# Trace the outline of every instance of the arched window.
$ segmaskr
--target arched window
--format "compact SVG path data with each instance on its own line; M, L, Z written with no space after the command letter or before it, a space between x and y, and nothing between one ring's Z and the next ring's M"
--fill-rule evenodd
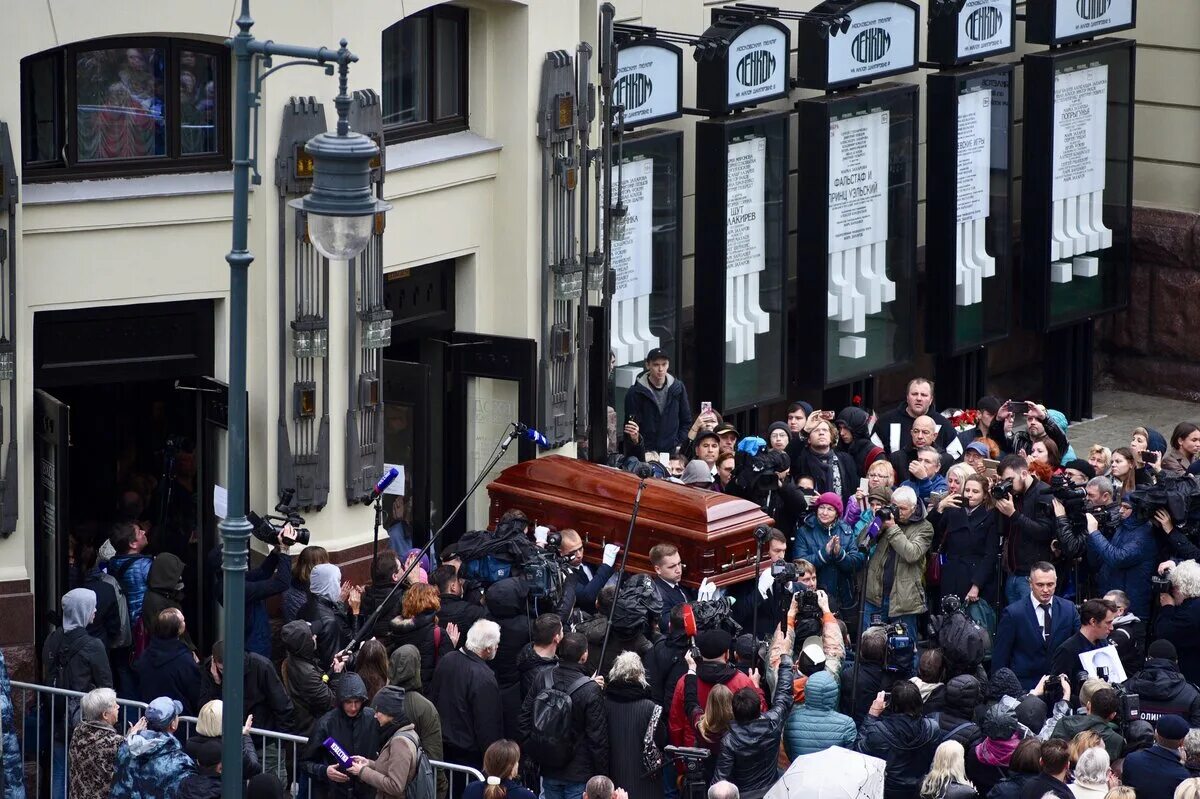
M76 178L229 169L229 52L224 46L183 39L139 37L98 39L73 44L24 58L21 63L23 156L26 180Z
M467 9L448 5L438 5L405 18L384 31L382 39L382 106L385 140L390 143L464 130L468 128L468 70Z

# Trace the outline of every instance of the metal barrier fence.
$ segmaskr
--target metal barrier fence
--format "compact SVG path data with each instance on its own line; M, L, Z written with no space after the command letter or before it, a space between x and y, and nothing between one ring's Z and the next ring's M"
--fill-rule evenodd
M12 681L12 700L28 799L68 799L69 770L70 766L67 750L69 732L80 719L79 700L85 694L37 684ZM310 779L297 768L308 741L307 737L251 727L250 732L255 756L263 771L275 774L296 799L310 799ZM476 768L430 759L440 786L444 777L451 797L459 797L468 783L483 779L483 774ZM123 733L144 714L145 703L117 698L120 715L115 729ZM196 717L182 716L176 735L185 744L195 732L197 721Z

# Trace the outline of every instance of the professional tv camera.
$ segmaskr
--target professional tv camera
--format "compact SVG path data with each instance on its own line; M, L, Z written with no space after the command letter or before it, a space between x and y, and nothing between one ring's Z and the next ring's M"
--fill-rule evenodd
M774 450L766 450L738 466L733 476L733 480L738 495L757 502L760 496L779 488L778 473L790 469L790 459L786 453Z
M733 603L727 596L717 599L696 601L687 604L684 608L685 629L689 635L695 635L698 631L717 629L723 629L735 637L742 633L742 626L732 618L732 611Z
M908 633L904 625L898 622L885 624L881 614L876 613L871 616L871 627L883 627L887 636L884 660L884 667L887 672L911 675L916 643Z
M802 646L804 640L810 635L819 635L822 615L816 592L810 590L799 581L799 573L794 563L784 560L772 562L771 571L774 584L772 594L775 600L777 617L785 620L790 609L793 596L798 597L798 611L795 630L796 646Z
M1160 475L1158 484L1131 492L1129 500L1136 518L1143 522L1152 520L1156 511L1166 508L1176 526L1200 519L1200 484L1195 476L1189 475L1178 476Z
M279 535L285 525L290 525L295 535L295 542L307 546L310 540L310 532L305 526L306 520L297 513L292 503L295 492L291 487L283 491L280 501L274 508L277 515L267 514L261 517L253 511L247 512L247 518L252 526L252 535L267 544L274 545L279 544Z
M664 748L665 755L676 759L682 779L683 789L682 796L688 799L704 799L707 795L707 781L705 773L705 762L711 754L710 750L698 747L682 747L669 745Z
M1171 570L1169 568L1161 574L1155 574L1150 577L1151 590L1158 594L1170 594L1172 590L1171 574Z

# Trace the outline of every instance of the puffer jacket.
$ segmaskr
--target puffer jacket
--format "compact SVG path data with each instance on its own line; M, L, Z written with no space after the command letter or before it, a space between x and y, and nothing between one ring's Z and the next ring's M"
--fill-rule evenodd
M281 671L283 681L294 708L293 722L298 733L306 736L317 719L333 708L334 696L330 686L331 676L318 666L316 647L310 623L302 620L287 622L281 630L281 639L286 655Z
M118 579L126 598L131 625L136 623L142 612L142 607L148 583L148 575L153 559L147 555L135 554L116 555L108 561L108 573Z
M149 569L145 594L143 598L142 612L147 633L151 630L150 624L164 609L173 608L183 611L181 603L183 590L178 587L183 583L184 563L173 553L160 553L154 559ZM186 631L182 639L190 650L196 651L195 645ZM192 711L184 711L191 716Z
M881 530L867 569L866 586L866 600L879 607L883 603L885 566L894 559L894 573L890 594L889 615L894 618L903 615L926 613L924 578L926 556L933 538L933 527L924 517L923 507L918 503L910 521L904 524L897 523Z
M111 793L118 752L125 738L112 727L102 721L88 721L80 724L72 733L69 748L69 796L73 799L108 799ZM5 737L12 733L8 733L10 721L5 719ZM23 774L18 770L19 777L15 785L20 787ZM6 799L12 799L7 790L11 782L6 780Z
M430 684L438 661L454 648L448 634L438 626L436 613L430 610L411 619L399 617L392 619L388 626L388 634L389 646L393 649L410 644L417 647L421 656L421 682L426 685Z
M1111 539L1098 532L1091 533L1087 539L1088 559L1096 573L1097 596L1115 590L1125 591L1129 598L1129 610L1141 618L1150 617L1151 599L1150 578L1154 575L1159 561L1158 548L1149 522L1140 523L1132 516L1121 521Z
M423 684L421 676L421 655L414 645L404 645L395 650L390 657L388 680L390 684L405 689L404 698L405 716L412 722L429 759L442 761L444 755L441 720L435 705L422 692ZM437 775L439 796L445 796L448 790L447 772L438 769Z
M839 687L835 678L826 671L820 671L806 679L804 702L796 706L787 717L783 738L784 747L789 758L793 760L801 755L815 753L832 746L852 748L857 738L857 730L852 719L837 710L839 703Z
M1128 693L1135 694L1140 697L1139 718L1153 724L1163 715L1178 715L1186 719L1193 728L1200 727L1200 691L1185 679L1175 663L1167 659L1151 658L1145 661L1145 668L1127 681L1124 687Z
M195 770L194 762L183 750L179 740L174 736L164 732L144 730L122 743L118 751L111 795L112 799L175 799L180 783Z
M975 708L983 701L984 691L978 679L969 675L958 675L946 683L943 709L932 717L937 722L945 740L954 740L962 744L965 750L982 740L983 734L974 719Z
M726 734L716 765L714 781L728 780L738 786L742 793L765 792L778 780L778 751L785 722L793 704L792 665L790 656L784 655L780 660L775 694L770 709L754 720L745 724L735 722Z
M937 724L930 719L893 714L878 717L868 714L864 719L857 747L860 752L886 760L884 799L906 799L917 796L920 783L930 767L935 749L941 743L942 734Z
M867 557L857 546L854 532L849 525L839 519L827 527L818 521L816 514L812 513L798 526L792 548L792 559L805 559L814 565L817 571L818 587L822 589L842 607L853 603L854 573L862 569ZM825 548L827 544L836 534L842 547L837 557L829 555Z

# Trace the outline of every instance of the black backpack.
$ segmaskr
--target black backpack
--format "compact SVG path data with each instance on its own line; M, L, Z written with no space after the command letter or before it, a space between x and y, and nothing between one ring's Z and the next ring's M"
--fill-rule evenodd
M581 675L564 690L560 690L554 686L554 675L558 668L544 670L542 677L542 687L535 696L532 707L531 730L528 749L542 766L553 768L561 768L569 762L573 753L574 733L572 694L592 680L586 675Z
M949 614L944 620L937 634L937 641L943 652L947 665L959 672L970 672L976 669L990 654L992 646L989 632L977 623L964 612L960 610Z

